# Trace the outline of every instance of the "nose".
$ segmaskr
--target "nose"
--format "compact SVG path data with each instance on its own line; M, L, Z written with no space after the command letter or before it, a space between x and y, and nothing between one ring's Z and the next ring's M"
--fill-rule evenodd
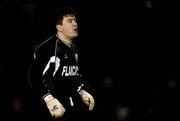
M73 25L77 26L78 25L76 21L75 22L74 20Z

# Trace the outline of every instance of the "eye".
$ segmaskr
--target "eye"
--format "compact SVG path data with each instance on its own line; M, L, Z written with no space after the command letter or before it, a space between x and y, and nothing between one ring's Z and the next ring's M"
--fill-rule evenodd
M72 23L75 22L76 24L76 19L71 19L67 20L68 23Z
M68 19L68 23L72 23L74 21L70 19L69 21Z

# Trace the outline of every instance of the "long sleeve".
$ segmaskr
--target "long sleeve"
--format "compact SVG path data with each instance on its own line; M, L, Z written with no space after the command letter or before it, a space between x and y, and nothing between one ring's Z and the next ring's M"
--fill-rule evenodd
M77 75L76 73L75 80L76 80L74 86L74 88L75 86L74 91L78 92L85 88L85 85L82 78L82 74L80 68L80 60L79 53L75 45L73 44L72 43L71 47L73 58L74 58L76 63L75 63L77 68L76 69Z
M47 94L52 92L53 88L53 84L51 82L52 77L54 68L54 63L52 62L47 63L46 59L43 56L43 55L36 53L34 53L33 61L32 62L31 66L29 70L29 84L30 86L38 97L43 98L43 96Z

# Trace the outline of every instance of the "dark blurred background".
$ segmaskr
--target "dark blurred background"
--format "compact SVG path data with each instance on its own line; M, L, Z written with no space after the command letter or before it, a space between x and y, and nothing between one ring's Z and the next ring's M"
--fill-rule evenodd
M96 101L96 106L93 113L94 120L122 121L129 120L180 120L179 113L180 103L179 94L180 86L179 43L179 6L178 1L166 0L125 0L119 1L71 0L20 0L0 0L0 7L0 82L0 120L40 120L41 112L37 109L35 100L32 91L29 87L27 81L27 75L29 66L31 62L33 48L36 43L42 41L53 34L51 26L49 23L51 14L57 7L66 6L70 6L75 8L79 14L78 23L79 21L79 37L75 42L79 49L81 54L82 63L82 68L84 76L91 92L94 96Z

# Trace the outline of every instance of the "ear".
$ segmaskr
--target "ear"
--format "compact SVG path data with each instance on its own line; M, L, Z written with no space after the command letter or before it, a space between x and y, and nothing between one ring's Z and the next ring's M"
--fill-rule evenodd
M59 31L62 31L62 25L56 25L56 29Z

